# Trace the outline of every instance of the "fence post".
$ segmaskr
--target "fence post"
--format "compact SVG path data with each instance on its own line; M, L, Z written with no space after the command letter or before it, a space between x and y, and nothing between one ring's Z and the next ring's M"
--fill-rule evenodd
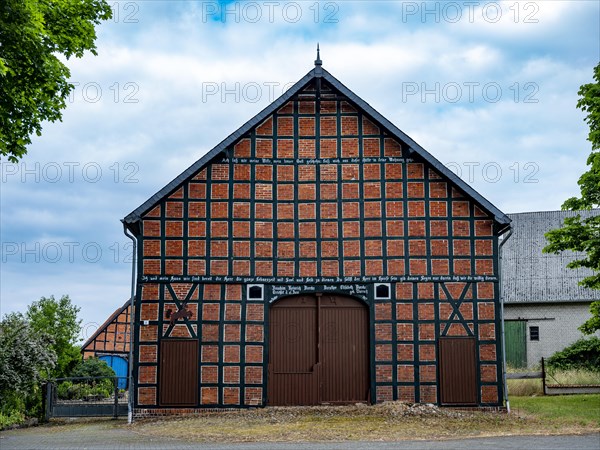
M42 422L47 422L46 416L48 415L46 414L47 408L47 395L48 383L44 381L41 385L42 406L42 411L43 415Z
M53 389L54 387L52 382L48 381L45 385L45 402L44 417L44 421L47 422L49 421L51 415L53 395Z
M113 378L114 390L114 398L113 415L113 419L117 419L118 417L118 378L114 377L116 378Z
M542 357L541 361L542 375L543 391L543 395L546 395L546 378L545 365L545 361L543 357Z

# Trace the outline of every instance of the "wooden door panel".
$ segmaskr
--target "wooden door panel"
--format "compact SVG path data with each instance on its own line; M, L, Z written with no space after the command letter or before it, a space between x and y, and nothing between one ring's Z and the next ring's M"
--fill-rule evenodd
M368 378L369 366L369 349L368 312L365 308L343 307L324 307L321 312L322 375L323 379L322 401L326 403L345 403L367 401L369 386Z
M318 388L319 384L317 366L318 337L317 324L317 303L315 298L306 296L285 299L275 304L270 311L269 366L269 384L268 388L269 404L274 405L313 405L318 404Z
M159 389L160 397L159 402L161 406L195 406L198 402L198 340L162 340L160 352L161 352Z
M475 338L440 338L439 343L440 396L441 403L444 405L477 405L476 354L475 349L476 343Z

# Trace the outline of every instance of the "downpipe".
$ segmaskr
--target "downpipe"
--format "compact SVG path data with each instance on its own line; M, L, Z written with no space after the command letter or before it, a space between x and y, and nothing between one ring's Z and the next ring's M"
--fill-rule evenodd
M499 245L499 286L500 308L501 341L503 360L503 392L507 410L507 413L510 414L510 403L508 395L507 378L506 374L507 370L505 337L504 316L504 299L502 289L502 247L509 239L513 233L512 227L504 239L503 238Z
M130 307L129 342L129 351L128 378L129 384L128 407L128 424L133 423L133 403L134 399L133 378L133 344L134 326L134 302L135 296L136 274L137 241L133 235L128 233L129 231L124 222L123 225L124 234L133 241L132 260L131 282L130 301Z

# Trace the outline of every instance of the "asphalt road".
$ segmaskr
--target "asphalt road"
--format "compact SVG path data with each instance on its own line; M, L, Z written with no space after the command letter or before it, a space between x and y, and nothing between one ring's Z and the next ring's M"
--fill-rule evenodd
M95 450L179 450L197 449L202 450L248 449L255 450L356 450L425 449L464 450L477 449L576 450L600 450L600 434L553 436L513 436L456 440L379 442L270 443L221 444L193 443L165 438L161 439L139 434L124 427L115 427L108 422L75 424L64 426L47 426L8 431L0 433L0 450L32 450L45 449L68 450L76 449Z

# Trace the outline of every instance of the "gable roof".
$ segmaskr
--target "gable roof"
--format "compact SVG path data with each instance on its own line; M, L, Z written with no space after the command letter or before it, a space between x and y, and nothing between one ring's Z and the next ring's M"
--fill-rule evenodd
M81 347L80 351L84 352L85 350L96 338L100 334L124 311L129 307L131 303L130 299L127 299L124 304L113 312L109 317L88 339ZM125 325L129 328L129 322ZM130 344L126 341L126 345Z
M149 211L158 203L173 192L182 184L188 180L215 158L225 151L248 132L282 107L312 81L317 78L323 79L381 126L387 133L406 144L409 151L409 156L416 154L451 182L468 197L472 199L500 225L499 234L510 227L510 218L497 208L417 143L323 68L319 59L315 67L289 89L281 96L207 153L145 202L125 217L122 221L126 226L134 231L132 225L139 221L143 215Z
M543 235L550 230L562 227L565 218L580 214L582 218L600 215L600 209L589 211L552 211L511 214L513 234L503 247L501 263L502 277L502 293L505 303L512 304L591 301L600 300L600 290L594 290L581 286L577 283L587 276L592 275L592 271L585 268L570 269L565 267L568 263L583 256L580 252L567 251L556 254L541 253L543 249L548 243Z

